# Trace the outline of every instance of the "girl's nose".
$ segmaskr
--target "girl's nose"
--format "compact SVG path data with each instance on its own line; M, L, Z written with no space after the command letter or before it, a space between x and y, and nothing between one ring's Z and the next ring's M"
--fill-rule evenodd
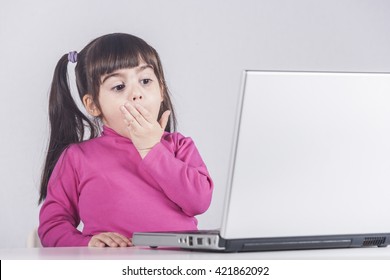
M131 93L130 100L133 101L138 101L143 99L143 97L141 93L137 91L135 93L134 91L132 95Z
M142 99L142 95L136 95L138 96L133 96L132 99L133 101L140 100Z

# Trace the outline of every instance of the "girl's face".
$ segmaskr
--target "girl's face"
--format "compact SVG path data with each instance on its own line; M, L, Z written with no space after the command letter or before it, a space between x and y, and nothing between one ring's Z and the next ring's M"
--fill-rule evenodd
M101 112L102 120L105 125L111 128L124 137L128 137L127 127L124 121L124 117L120 109L121 106L130 103L134 105L138 103L151 113L153 117L157 120L163 97L160 85L152 67L145 63L141 63L137 67L117 70L112 73L102 76L99 94L99 101Z

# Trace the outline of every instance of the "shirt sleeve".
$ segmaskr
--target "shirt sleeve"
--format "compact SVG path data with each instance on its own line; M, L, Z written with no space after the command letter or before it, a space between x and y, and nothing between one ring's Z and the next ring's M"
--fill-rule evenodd
M62 153L53 171L48 184L47 196L41 208L39 217L40 221L38 232L42 245L46 247L86 246L87 246L91 237L87 236L83 236L81 232L77 228L80 222L78 207L78 200L79 196L78 187L78 179L77 172L72 159L70 147Z
M171 134L170 140L164 139L154 147L140 163L140 169L146 171L161 188L168 198L178 205L187 216L194 216L205 212L210 206L213 188L213 183L208 171L192 139L183 136L177 133Z

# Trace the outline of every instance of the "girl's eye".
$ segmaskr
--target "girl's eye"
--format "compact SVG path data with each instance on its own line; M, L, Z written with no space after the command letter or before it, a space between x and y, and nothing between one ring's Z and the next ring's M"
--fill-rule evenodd
M114 86L112 89L115 91L120 91L124 89L125 87L125 85L123 84L119 84L121 85Z
M141 84L146 85L151 84L149 83L153 80L149 79L143 79L139 82L141 82Z

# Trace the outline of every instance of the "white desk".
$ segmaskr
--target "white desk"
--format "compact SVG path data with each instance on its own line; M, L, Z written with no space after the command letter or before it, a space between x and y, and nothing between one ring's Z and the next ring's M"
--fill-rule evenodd
M100 259L117 260L204 260L286 260L357 260L361 259L366 260L390 260L390 246L385 248L378 248L374 247L370 248L332 249L314 250L260 252L240 253L223 253L201 252L163 248L157 249L151 249L147 247L107 248L94 248L82 247L60 248L22 248L0 249L0 260L46 260L50 259L61 260L96 260Z

